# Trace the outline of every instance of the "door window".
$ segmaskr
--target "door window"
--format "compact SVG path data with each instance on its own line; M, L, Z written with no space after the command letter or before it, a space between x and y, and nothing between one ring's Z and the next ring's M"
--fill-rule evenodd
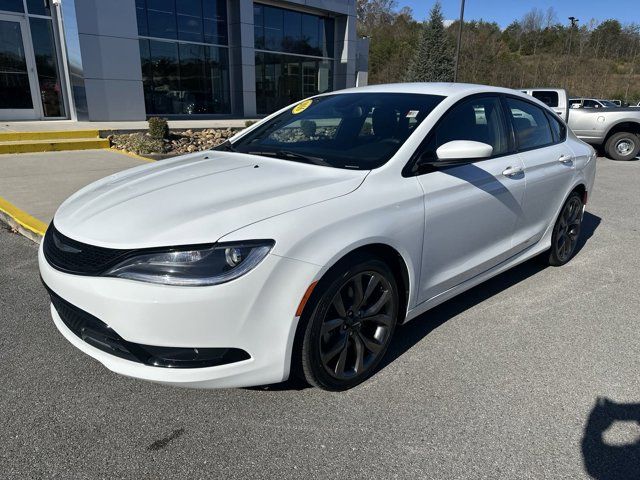
M587 100L589 99L583 101L583 108L600 108L600 104L597 102L593 100Z
M512 118L512 122L518 146L522 150L542 147L553 143L553 139L550 126L545 113L542 109L528 102L508 97L506 100Z
M493 146L493 156L501 155L507 153L509 149L504 118L500 101L498 97L489 96L485 97L478 97L461 102L450 109L444 116L437 126L433 135L430 139L425 150L428 155L435 158L437 148L446 143L456 140L470 140L484 143Z

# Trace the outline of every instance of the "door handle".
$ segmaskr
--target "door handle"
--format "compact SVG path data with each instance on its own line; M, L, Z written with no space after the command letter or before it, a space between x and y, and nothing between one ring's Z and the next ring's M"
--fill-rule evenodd
M505 176L509 177L513 177L522 173L523 173L523 168L518 166L512 167L514 166L509 166L501 173Z
M559 162L565 164L570 164L573 162L573 158L572 156L567 154L562 154L558 159Z

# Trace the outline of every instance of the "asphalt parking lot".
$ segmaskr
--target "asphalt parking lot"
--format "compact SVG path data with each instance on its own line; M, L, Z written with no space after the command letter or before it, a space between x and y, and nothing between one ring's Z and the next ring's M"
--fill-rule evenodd
M0 239L0 478L7 478L353 478L584 478L613 479L640 478L640 254L640 161L622 163L599 158L595 192L591 193L580 252L565 268L544 268L531 261L433 310L398 331L387 362L371 380L349 392L333 393L287 385L249 389L201 391L170 388L116 376L71 346L56 330L49 316L47 295L38 278L35 244L2 228Z

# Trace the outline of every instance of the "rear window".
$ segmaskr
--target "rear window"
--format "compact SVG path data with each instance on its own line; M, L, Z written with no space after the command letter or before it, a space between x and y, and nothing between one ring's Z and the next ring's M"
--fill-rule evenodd
M559 96L557 92L553 91L533 91L532 96L545 104L550 107L557 107L559 104Z

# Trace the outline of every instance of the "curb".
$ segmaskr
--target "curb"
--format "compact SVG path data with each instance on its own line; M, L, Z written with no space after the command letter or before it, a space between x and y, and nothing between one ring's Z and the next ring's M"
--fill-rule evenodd
M117 149L112 147L105 148L105 150L107 150L125 155L138 160L151 163L156 161L157 160L145 157L144 157L135 153L124 150Z
M46 231L47 225L9 202L0 196L0 220L6 223L16 231L35 242L39 244Z

